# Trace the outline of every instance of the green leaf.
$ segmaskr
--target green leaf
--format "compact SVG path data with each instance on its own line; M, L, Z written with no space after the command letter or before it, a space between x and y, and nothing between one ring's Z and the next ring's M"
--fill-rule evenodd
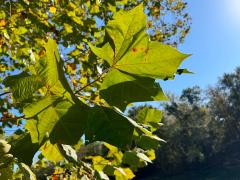
M129 165L132 169L136 170L137 168L141 167L143 161L144 162L152 163L152 161L144 154L139 152L133 151L126 151L124 154L123 159L123 163Z
M51 142L50 141L46 141L44 145L41 148L41 152L44 157L48 160L50 161L57 162L63 160L64 158L61 153L59 149L58 148L57 144L51 144Z
M114 67L125 72L141 76L147 77L164 79L168 77L173 77L177 70L180 65L185 58L189 56L181 53L176 50L170 46L162 44L158 42L150 42L146 34L145 37L140 37L137 44L132 46L122 59L115 64Z
M16 100L21 101L26 99L30 99L35 91L42 87L43 85L40 78L34 75L31 75L31 76L24 72L20 74L7 77L4 81L4 85L10 88L13 94L13 96Z
M78 162L78 157L77 153L71 146L67 145L60 145L60 147L58 146L61 151L62 155L64 153L65 158L67 158L67 160L71 162L76 163Z
M134 76L129 74L123 73L117 70L111 70L107 75L104 80L104 81L101 85L100 91L100 95L109 103L109 105L118 107L122 110L124 110L128 104L134 102L153 101L168 100L161 88L155 81L154 79Z
M114 56L110 62L109 55L107 58L100 52L104 52L104 54L112 54L112 50L108 44L108 50L107 48L95 51L97 56L102 56L99 58L104 58L108 62L111 67L122 71L128 73L140 76L163 79L173 77L183 60L189 56L181 53L175 49L173 47L156 42L150 41L149 35L146 32L146 16L143 11L143 7L144 6L140 5L135 8L127 12L122 11L118 12L113 16L113 20L108 23L107 27L107 31L109 35L112 39L114 43L113 45L114 49Z
M165 141L158 137L154 135L150 136L151 135L142 135L139 139L138 141L137 139L137 145L145 150L153 149L157 149L159 147L161 142L165 142Z
M112 60L114 57L114 53L112 49L110 44L108 43L106 43L102 48L98 48L93 46L90 44L89 45L94 54L100 58L107 61L109 63L107 64L112 64Z
M5 154L9 152L11 148L11 146L10 143L9 145L7 141L3 140L0 139L0 157Z
M115 56L113 60L112 58L112 64L116 63L117 61L121 59L121 58L128 49L130 45L134 42L135 38L133 37L140 32L145 30L146 28L146 22L147 18L145 14L143 12L143 6L142 4L129 11L123 11L121 10L115 14L114 13L113 20L109 21L106 28L108 33L112 39L114 43L115 49L114 48Z
M45 83L49 85L48 86L52 87L56 84L59 79L59 75L58 68L60 68L62 67L59 67L60 61L61 63L60 57L58 51L58 47L56 41L50 38L49 38L47 42L44 46L46 52L46 56L44 58L45 62L44 60L45 66L44 64L44 69L41 69L41 76L43 76L45 81L47 82Z
M136 153L137 157L144 161L149 162L147 163L152 163L152 162L145 154L141 153L137 153L137 155Z
M95 156L93 157L92 158L93 166L95 170L100 171L104 171L102 170L106 167L105 166L109 164L109 161L105 159L101 156Z
M134 127L134 126L131 121L127 118L113 109L104 107L94 107L89 113L88 126L86 136L88 138L92 141L104 141L108 143L118 147L125 148L130 147L130 146L132 142L132 138Z
M79 106L68 100L68 99L55 96L47 96L41 100L28 106L24 109L24 113L28 119L25 128L30 132L32 139L33 143L42 143L44 139L50 137L51 143L76 144L83 134L83 131L85 126L85 122L87 118L87 106Z
M33 158L35 154L39 149L40 147L38 144L34 143L32 143L30 134L23 134L21 135L14 135L14 139L10 142L12 146L10 153L14 155L14 157L17 157L19 161L31 166Z
M193 74L193 72L192 72L187 69L178 69L176 73L180 75L183 74Z
M114 175L115 175L115 179L118 180L129 180L134 178L135 176L130 168L115 168Z
M109 180L109 177L102 171L97 171L96 170L95 175L96 180Z
M150 125L151 127L151 131L153 131L157 130L160 126L160 124L159 124L161 120L163 115L162 111L155 109L153 109L146 107L144 108L138 112L136 119L137 122L140 123L147 125Z
M36 72L35 72L37 76L41 77L42 81L47 89L54 95L63 96L67 97L70 100L74 100L72 101L78 102L77 98L74 94L65 76L65 73L63 69L63 62L60 57L58 50L58 46L55 40L49 38L47 42L44 46L45 50L45 54L44 58L37 62L35 66Z

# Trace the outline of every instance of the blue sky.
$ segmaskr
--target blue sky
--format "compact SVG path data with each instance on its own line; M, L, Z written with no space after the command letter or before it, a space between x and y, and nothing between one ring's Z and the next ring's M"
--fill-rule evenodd
M196 85L198 85L203 88L206 88L210 85L216 84L218 78L226 72L232 72L238 66L240 66L240 0L188 0L188 11L192 18L192 28L183 45L179 46L179 48L183 53L194 54L184 62L182 66L183 68L187 68L196 74L178 76L175 80L161 83L165 91L169 91L179 95L182 89Z

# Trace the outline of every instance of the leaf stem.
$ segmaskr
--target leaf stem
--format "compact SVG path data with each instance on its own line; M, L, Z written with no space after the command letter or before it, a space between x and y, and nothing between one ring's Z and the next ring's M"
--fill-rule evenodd
M83 87L74 92L74 94L78 94L79 92L83 90L89 86L93 84L102 78L102 76L106 74L110 69L111 68L109 68L105 69L102 73L103 74L101 74L94 80Z

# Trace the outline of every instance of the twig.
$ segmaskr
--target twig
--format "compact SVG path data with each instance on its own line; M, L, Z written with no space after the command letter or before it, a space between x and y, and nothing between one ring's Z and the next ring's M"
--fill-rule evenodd
M102 74L101 74L93 81L89 83L83 87L78 90L73 93L76 94L77 94L84 89L93 84L102 78L102 76L106 74L110 69L110 68L107 69L102 72Z
M25 116L25 115L22 116L9 118L5 118L4 121L18 120L26 117ZM3 121L4 116L3 118L2 116L1 120Z
M7 94L12 93L10 92L5 92L1 94L0 93L0 97Z

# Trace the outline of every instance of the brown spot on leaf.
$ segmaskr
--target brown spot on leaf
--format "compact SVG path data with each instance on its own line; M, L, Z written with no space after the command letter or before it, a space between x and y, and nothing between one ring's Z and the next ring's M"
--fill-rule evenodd
M137 48L132 48L132 52L137 52Z

